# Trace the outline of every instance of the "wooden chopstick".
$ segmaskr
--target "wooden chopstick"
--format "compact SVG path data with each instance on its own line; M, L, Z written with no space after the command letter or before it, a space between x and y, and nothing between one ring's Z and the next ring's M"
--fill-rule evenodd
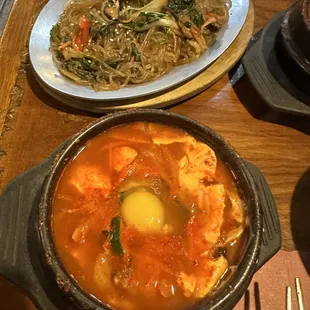
M299 278L295 278L295 286L297 298L298 304L298 309L300 310L304 310L303 297L301 284ZM289 285L286 289L286 310L292 310L292 290L290 286Z
M295 278L296 292L297 296L298 306L299 310L304 310L303 300L303 296L302 291L300 280L299 278Z
M286 309L288 310L292 310L292 291L290 286L289 285L286 289Z

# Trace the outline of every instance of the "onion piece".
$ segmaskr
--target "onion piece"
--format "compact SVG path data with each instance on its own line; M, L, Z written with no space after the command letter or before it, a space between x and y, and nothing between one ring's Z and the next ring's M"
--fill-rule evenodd
M86 239L86 235L89 227L87 223L83 223L78 226L77 226L72 235L72 239L76 242L80 244L85 243Z

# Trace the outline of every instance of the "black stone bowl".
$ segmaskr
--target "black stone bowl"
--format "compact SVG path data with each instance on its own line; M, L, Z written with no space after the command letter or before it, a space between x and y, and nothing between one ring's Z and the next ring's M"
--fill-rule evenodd
M236 270L229 280L218 288L211 296L203 300L192 309L206 309L210 310L231 309L235 305L245 292L255 272L280 249L281 241L280 226L275 204L267 184L263 176L256 167L242 159L226 141L211 129L195 121L180 115L159 110L144 109L115 113L98 120L65 142L44 161L10 183L3 192L0 201L0 248L4 249L0 255L0 273L27 291L38 308L50 310L63 309L111 309L95 298L85 293L69 275L58 257L53 241L51 229L51 204L57 182L69 161L74 158L87 142L100 133L114 126L136 121L144 121L157 122L181 128L212 147L220 158L225 161L235 176L247 207L249 237L247 245Z
M299 0L292 5L288 10L285 15L281 27L281 33L286 51L297 66L307 74L310 75L310 46L309 42L310 38L310 0Z

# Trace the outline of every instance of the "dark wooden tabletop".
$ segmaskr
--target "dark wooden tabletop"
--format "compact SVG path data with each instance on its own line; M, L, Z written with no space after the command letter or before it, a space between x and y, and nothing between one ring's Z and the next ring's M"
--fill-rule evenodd
M213 86L201 94L171 109L173 111L195 119L209 126L218 132L233 145L243 158L255 164L264 174L275 198L281 220L283 241L282 249L290 251L296 249L310 251L310 135L310 120L296 119L268 113L264 103L258 96L245 77L233 86L228 73ZM27 43L32 22L45 1L31 0L15 0L7 24L0 41L0 126L1 137L0 146L0 191L12 179L39 162L64 140L94 119L94 115L83 115L59 107L54 100L42 91L34 81L29 66L27 55ZM17 310L33 309L29 300L10 284L0 278L0 308ZM291 5L293 0L254 0L256 18L255 23L255 31L259 30L273 15Z

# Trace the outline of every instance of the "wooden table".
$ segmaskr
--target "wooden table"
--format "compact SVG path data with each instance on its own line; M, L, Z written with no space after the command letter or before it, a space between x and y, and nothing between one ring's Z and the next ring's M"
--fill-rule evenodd
M227 74L220 81L203 93L171 109L173 111L195 119L209 126L217 131L231 143L243 158L257 165L264 174L275 197L281 221L284 250L310 250L310 227L309 223L310 213L310 125L309 120L281 118L276 115L266 115L264 104L258 97L246 78L242 79L233 87ZM35 82L30 71L27 50L27 43L31 25L45 1L31 0L15 0L7 25L0 42L0 130L1 134L0 159L0 187L1 191L9 181L45 158L58 144L93 120L95 116L67 110L56 105L54 100L43 92ZM0 308L4 310L13 309L19 310L34 309L28 299L10 284L0 278ZM290 0L254 0L256 17L255 30L259 30L274 14L288 7L294 1ZM275 121L285 125L277 125Z

